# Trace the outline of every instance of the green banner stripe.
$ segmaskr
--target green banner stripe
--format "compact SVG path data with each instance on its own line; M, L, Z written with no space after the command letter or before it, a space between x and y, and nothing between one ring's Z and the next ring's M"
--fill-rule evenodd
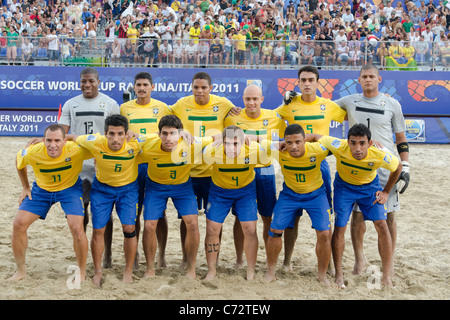
M366 171L373 171L373 169L369 168L362 167L355 165L342 161L341 160L341 164L351 167L359 169Z
M103 154L103 159L108 160L131 160L135 158L134 153L131 157L115 156L114 156Z
M40 169L39 171L42 173L47 173L63 171L73 168L72 167L71 165L67 165L69 166L62 167L51 169Z
M176 167L186 165L187 162L182 162L178 163L169 163L161 164L157 164L157 167Z
M311 170L317 167L315 166L317 165L313 165L308 167L296 167L284 165L283 167L288 170L301 171L306 171Z
M246 168L219 168L219 171L222 172L240 172L249 171L249 167L244 167Z
M217 120L217 116L188 116L188 120L199 121L215 121Z
M325 116L323 115L315 115L311 116L294 116L294 119L297 120L317 120L324 119Z
M157 119L148 118L144 118L142 119L132 119L130 120L130 124L149 123L156 123L157 121Z

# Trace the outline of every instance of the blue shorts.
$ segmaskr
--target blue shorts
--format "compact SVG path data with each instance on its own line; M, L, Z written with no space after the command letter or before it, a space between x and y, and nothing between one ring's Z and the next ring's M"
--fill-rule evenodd
M382 190L382 188L379 182L378 176L370 183L362 185L354 185L347 183L342 180L337 172L336 172L334 184L334 205L333 205L336 216L335 225L339 227L344 227L347 225L355 203L359 206L365 220L375 221L378 220L387 220L387 211L385 205L377 203L373 204L376 198L375 193Z
M244 187L239 189L227 189L221 188L212 183L211 184L209 199L207 207L205 211L206 216L209 220L220 223L223 223L231 208L234 206L236 216L241 222L250 221L257 221L256 184L254 179L251 183Z
M148 163L142 163L138 165L138 179L137 177L139 188L138 208L139 209L141 209L143 204L145 192L146 182L146 177L149 175L147 174L148 168Z
M167 207L167 202L170 197L178 213L179 218L186 215L198 215L196 198L192 186L191 180L181 184L175 185L167 185L156 183L147 177L146 182L146 188L144 202L144 220L157 220L164 217L164 211Z
M257 208L260 215L266 217L272 217L273 211L276 201L276 181L274 169L273 165L266 167L259 167L255 168L256 195L257 199ZM233 209L233 214L236 215L234 208Z
M209 193L211 182L211 177L191 177L194 193L197 199L198 210L205 208L208 202Z
M31 200L27 196L20 205L18 209L19 210L27 211L40 216L40 219L45 219L50 208L55 203L59 202L63 210L66 215L75 215L84 216L84 207L82 195L83 194L81 178L76 182L73 186L63 190L55 192L50 192L40 188L34 181L31 190Z
M331 224L331 219L330 215L331 211L328 203L325 186L323 185L313 192L301 194L295 192L283 183L283 188L279 195L278 200L275 206L273 219L270 228L277 230L284 230L288 227L292 226L297 216L301 215L303 209L307 211L312 222L312 227L318 231L330 230Z
M273 165L266 167L261 167L255 168L255 175L257 198L257 205L258 211L261 216L270 217L272 216L274 207L277 201L276 196L276 181L274 169Z
M132 183L119 187L115 187L99 182L95 177L92 184L91 197L92 224L94 229L103 229L111 218L111 214L114 206L121 222L124 225L135 225L137 217L138 199L139 195L138 188L138 183L137 179Z

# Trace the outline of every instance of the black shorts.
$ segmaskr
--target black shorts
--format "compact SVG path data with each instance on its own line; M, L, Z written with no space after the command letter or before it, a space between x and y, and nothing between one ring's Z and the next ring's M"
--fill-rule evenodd
M89 204L90 200L91 183L88 179L84 179L82 182L82 196L84 205L85 205Z

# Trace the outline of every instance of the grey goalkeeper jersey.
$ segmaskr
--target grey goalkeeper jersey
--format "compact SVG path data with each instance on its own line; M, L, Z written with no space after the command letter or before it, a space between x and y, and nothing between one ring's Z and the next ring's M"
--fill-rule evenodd
M103 93L99 92L98 96L92 99L85 99L82 94L68 100L64 105L61 112L61 116L58 123L62 125L66 125L70 126L69 132L76 135L82 135L96 133L103 133L105 120L107 116L120 113L120 108L117 102ZM89 159L84 161L83 165L83 169L80 175L80 179L87 179L92 182L94 175L94 159Z
M92 99L87 99L80 95L70 99L65 103L62 109L61 116L58 123L64 125L70 126L70 131L72 134L81 135L96 133L104 133L104 123L107 116L120 113L120 108L117 102L103 93L99 92L98 96Z
M355 94L341 98L335 102L341 107L347 111L349 125L350 127L357 123L362 123L368 126L372 134L372 139L378 141L391 152L396 153L396 149L394 141L394 134L406 131L405 122L400 103L393 98L381 93L377 97L371 98L364 97L363 94Z

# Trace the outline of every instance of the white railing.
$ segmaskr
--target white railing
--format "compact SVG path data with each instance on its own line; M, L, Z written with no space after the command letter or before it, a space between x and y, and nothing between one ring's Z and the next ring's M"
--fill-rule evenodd
M227 39L173 39L165 40L149 38L125 39L109 39L101 36L95 39L83 38L59 37L55 39L24 37L3 37L0 41L0 64L20 65L97 66L122 67L157 67L196 68L200 67L217 68L270 69L298 69L300 65L310 64L327 70L358 70L363 64L372 63L385 70L447 70L450 63L450 41L435 41L431 42L417 41L405 42L395 41L391 42L375 41L350 41L340 42L321 40L267 40L249 39L245 40Z

